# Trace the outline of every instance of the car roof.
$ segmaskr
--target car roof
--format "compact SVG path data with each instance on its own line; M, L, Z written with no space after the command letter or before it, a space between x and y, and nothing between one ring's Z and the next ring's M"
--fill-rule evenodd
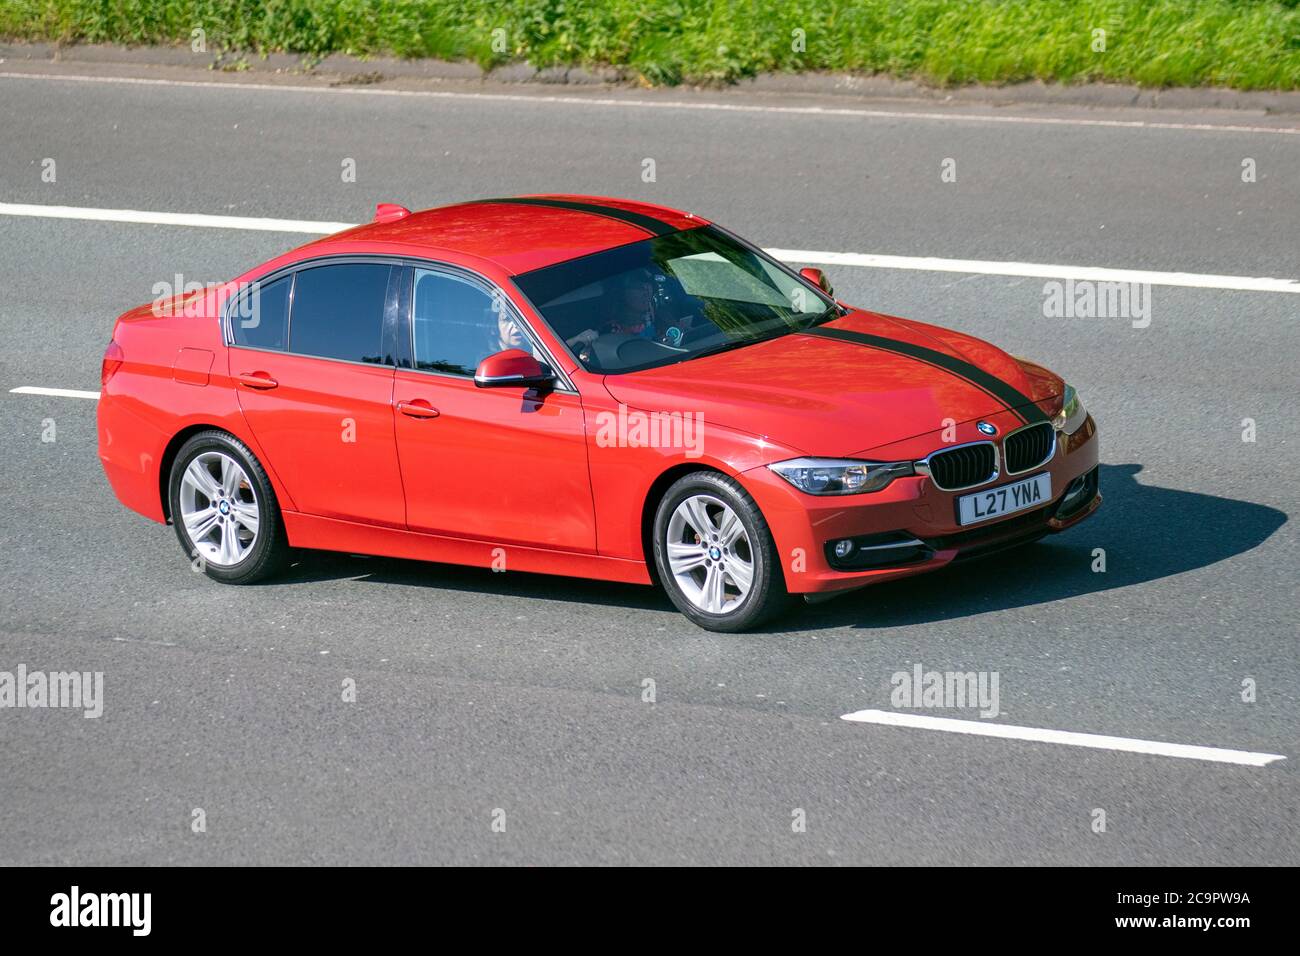
M511 274L518 274L655 236L708 225L708 220L668 207L630 200L569 194L547 194L470 201L406 214L397 206L396 218L382 210L377 220L311 243L302 250L318 254L342 254L351 243L378 242L414 247L433 255L449 253L490 261Z

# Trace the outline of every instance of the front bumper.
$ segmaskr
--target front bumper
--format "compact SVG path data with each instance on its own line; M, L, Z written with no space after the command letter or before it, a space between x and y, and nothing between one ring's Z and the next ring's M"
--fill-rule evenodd
M952 563L1024 544L1069 528L1090 516L1102 504L1098 484L1098 440L1091 416L1073 436L1058 435L1056 453L1047 464L1026 474L1000 478L980 488L944 492L923 474L897 480L880 492L854 496L824 497L804 494L764 466L744 473L742 479L768 521L781 556L787 588L791 593L814 594L840 591L937 569ZM989 490L1044 472L1051 475L1052 500L1044 506L964 528L957 521L955 499L972 491ZM847 538L856 541L849 560L836 559L831 543ZM895 449L910 455L934 441L923 437L911 448ZM890 454L879 457L892 461L905 456Z

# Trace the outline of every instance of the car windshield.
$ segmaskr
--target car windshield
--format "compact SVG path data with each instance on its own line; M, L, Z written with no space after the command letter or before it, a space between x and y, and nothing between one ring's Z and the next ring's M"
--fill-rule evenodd
M587 371L621 373L679 362L806 328L837 314L834 301L772 260L711 225L633 243L516 276L515 283Z

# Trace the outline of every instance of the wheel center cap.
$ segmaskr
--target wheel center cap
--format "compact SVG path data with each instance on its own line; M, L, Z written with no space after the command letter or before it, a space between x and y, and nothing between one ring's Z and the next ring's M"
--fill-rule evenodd
M219 512L224 515L228 515L231 509L229 501L223 500L218 505Z
M722 556L721 550L716 546L711 546L708 552L710 559L715 560L720 560Z

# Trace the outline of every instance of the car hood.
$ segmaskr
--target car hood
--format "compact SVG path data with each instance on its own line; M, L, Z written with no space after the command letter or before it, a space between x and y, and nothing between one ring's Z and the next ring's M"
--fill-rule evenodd
M702 413L707 423L753 433L808 454L831 457L858 453L940 429L948 418L958 423L1033 403L1050 415L1049 401L1063 392L1062 380L1041 367L1013 357L985 341L939 327L855 309L846 316L805 332L789 334L750 346L668 366L605 377L605 386L617 401L644 411Z

